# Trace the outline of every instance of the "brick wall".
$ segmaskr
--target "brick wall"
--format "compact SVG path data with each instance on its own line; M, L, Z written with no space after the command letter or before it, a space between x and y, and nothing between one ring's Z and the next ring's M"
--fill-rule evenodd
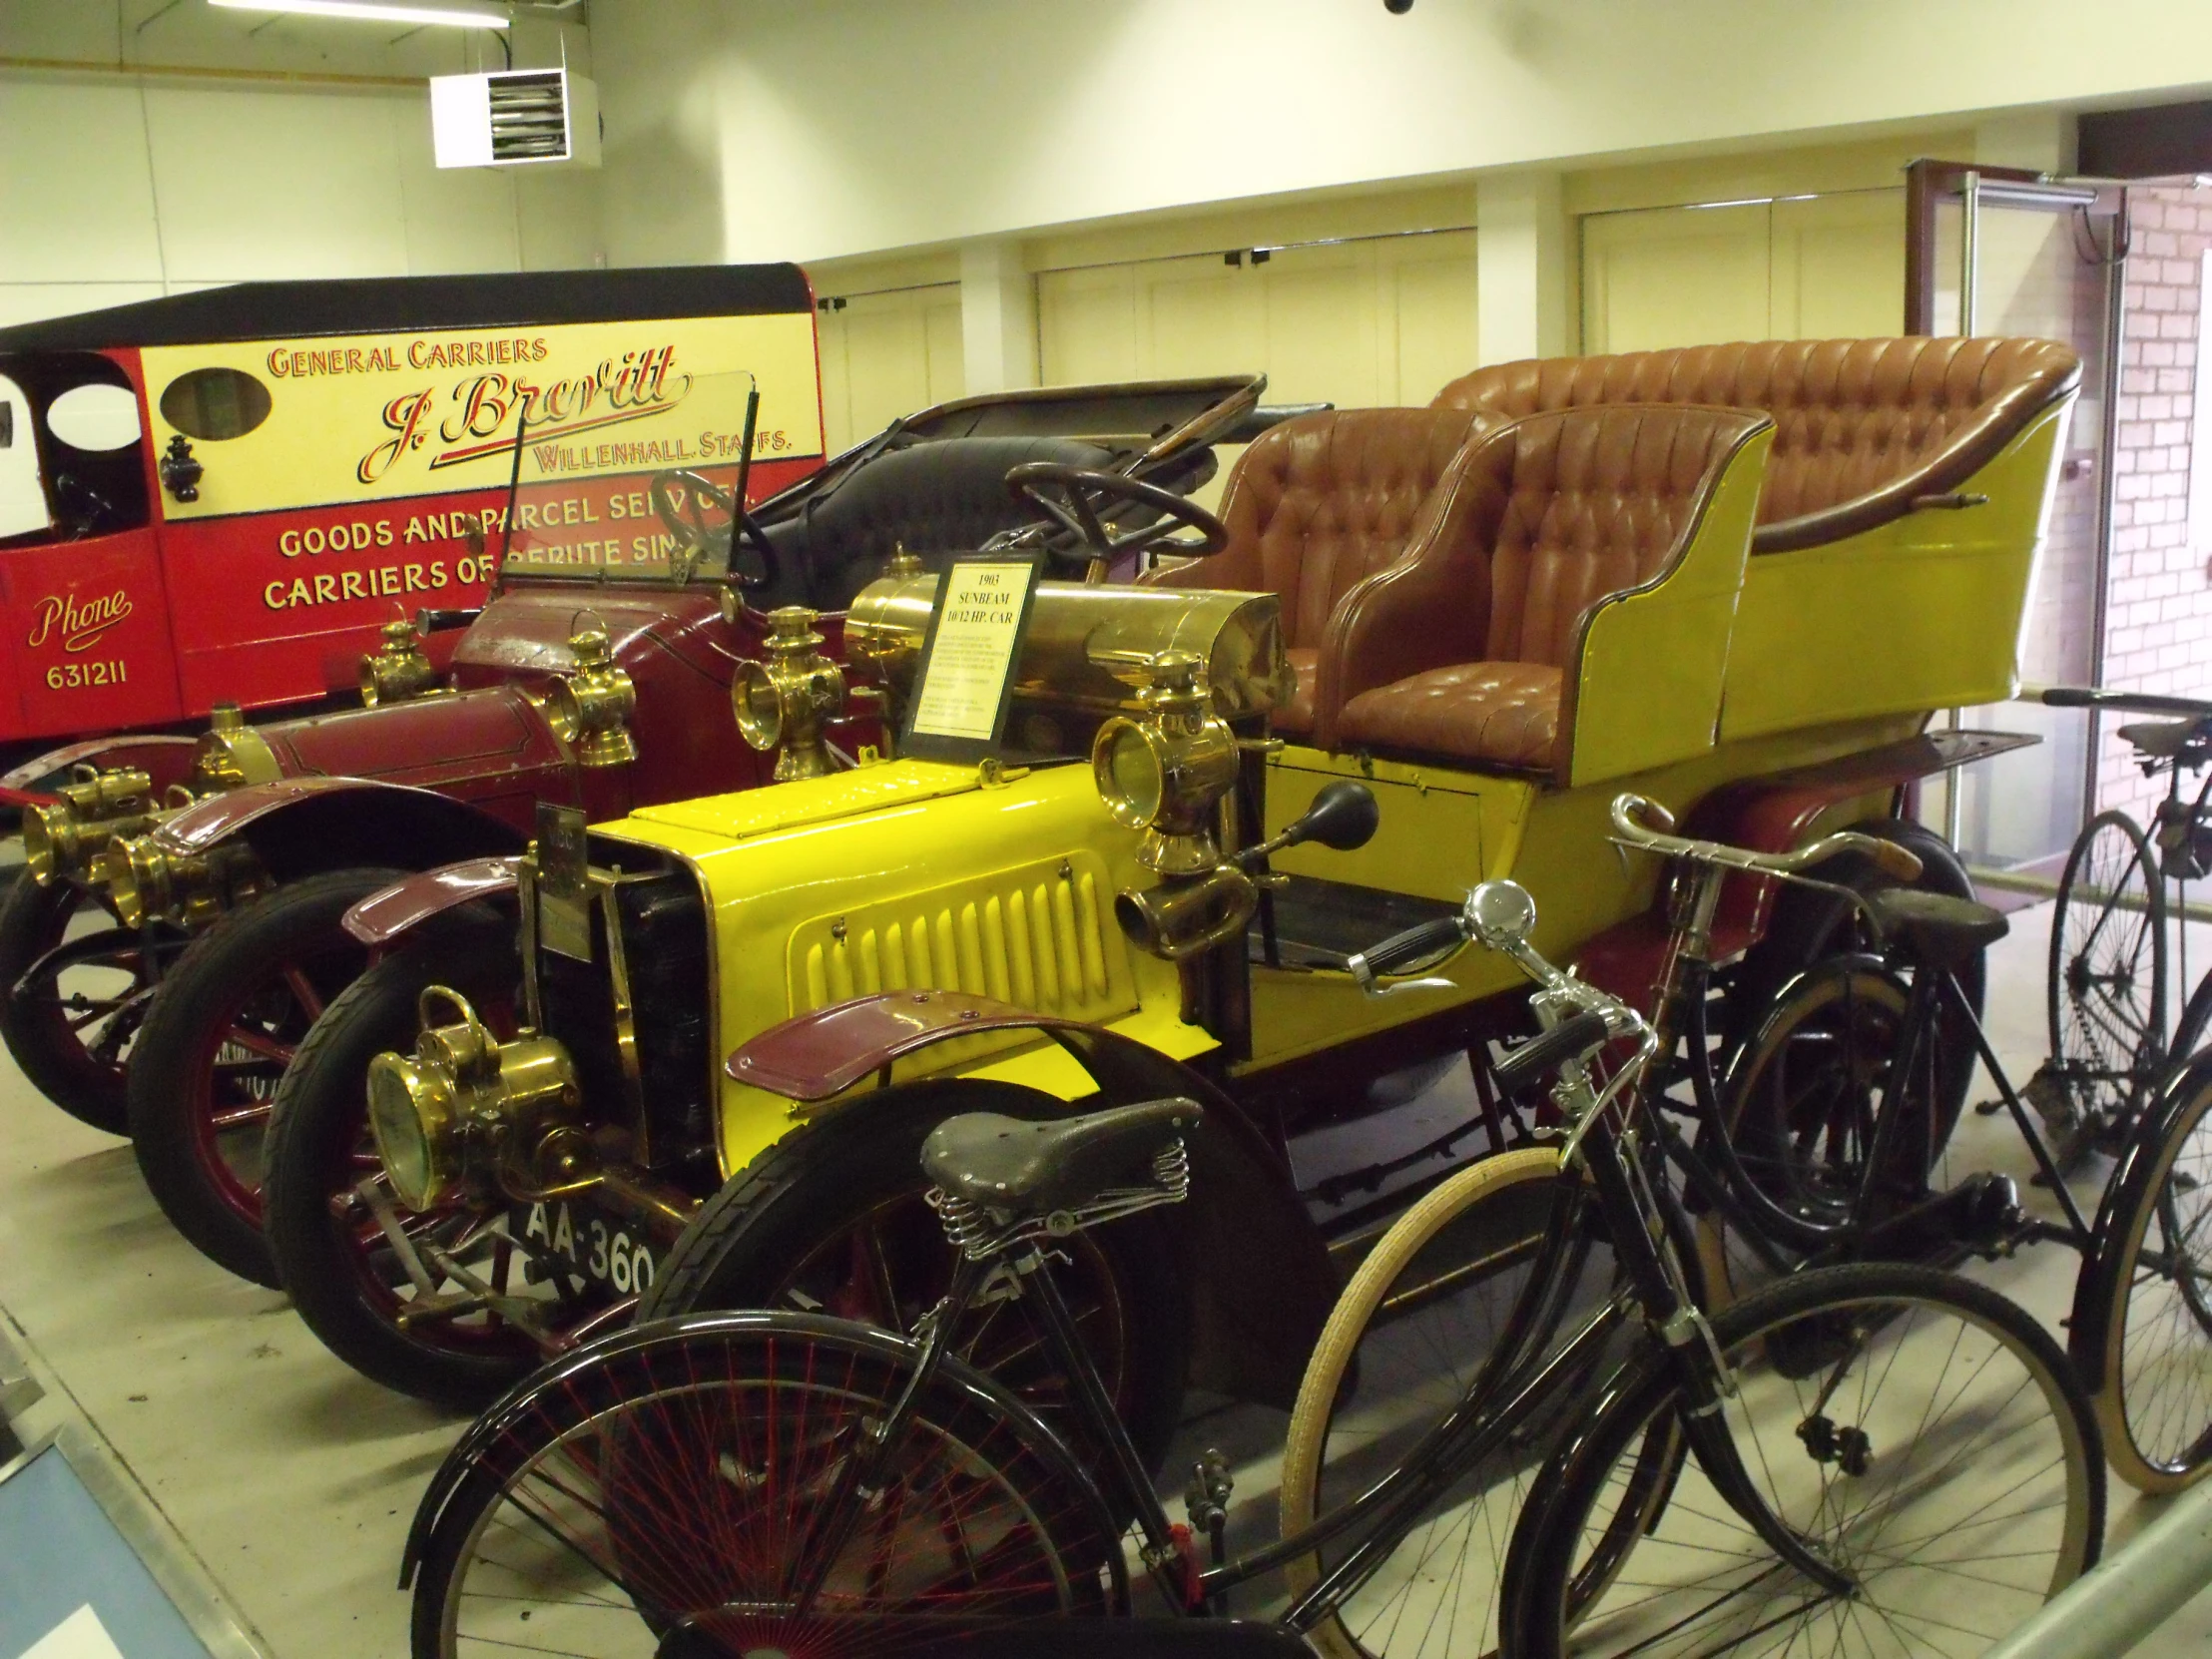
M2127 269L2125 335L2117 413L2116 485L2103 683L2114 688L2212 698L2212 546L2192 546L2188 519L2191 438L2198 357L2202 257L2212 245L2212 192L2140 188L2129 192L2134 234ZM2160 791L2142 777L2126 747L2109 734L2118 721L2107 718L2099 766L2099 807L2124 807L2143 818Z

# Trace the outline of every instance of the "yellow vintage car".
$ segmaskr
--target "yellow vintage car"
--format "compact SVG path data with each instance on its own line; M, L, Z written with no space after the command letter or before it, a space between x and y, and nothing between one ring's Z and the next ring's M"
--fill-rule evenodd
M799 612L734 693L748 739L784 751L776 787L648 809L597 827L549 810L530 855L419 876L361 904L347 925L386 955L323 1015L282 1085L269 1159L270 1235L294 1305L340 1356L395 1387L463 1403L635 1309L794 1304L908 1327L935 1302L947 1254L918 1190L920 1137L954 1110L1055 1114L1074 1101L1189 1094L1214 1107L1193 1150L1202 1202L1072 1239L1084 1318L1142 1447L1160 1450L1187 1382L1286 1404L1337 1284L1331 1252L1378 1224L1354 1204L1325 1237L1292 1175L1285 1138L1303 1123L1362 1111L1374 1080L1478 1047L1525 1017L1512 964L1477 950L1387 964L1449 985L1378 998L1356 954L1456 909L1471 883L1510 874L1539 898L1538 948L1634 989L1654 968L1653 871L1606 844L1607 804L1631 788L1713 835L1773 847L1863 820L1912 844L1939 885L1965 882L1941 841L1901 815L1907 786L2013 740L1928 730L1932 711L2006 698L2078 368L2064 347L2040 341L1900 339L1751 345L1480 369L1426 409L1312 413L1268 431L1239 460L1216 523L1179 504L1219 550L1125 588L1042 582L1014 663L1003 735L981 755L830 762L818 724L842 691ZM844 625L847 654L907 713L928 673L939 578L894 570L859 596ZM1826 923L1746 884L1720 925L1746 996L1804 964ZM1014 1302L975 1351L1018 1378L1027 1340ZM1111 479L1040 478L1095 535ZM1485 1151L1478 1119L1396 1164Z

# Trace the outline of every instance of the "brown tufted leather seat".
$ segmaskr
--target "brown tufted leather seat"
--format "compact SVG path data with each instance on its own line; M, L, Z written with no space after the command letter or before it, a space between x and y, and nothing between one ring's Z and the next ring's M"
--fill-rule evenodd
M1953 492L2037 415L2079 383L2079 358L2062 343L2036 339L1904 337L1883 339L1743 342L1581 358L1528 359L1481 368L1444 386L1435 405L1515 416L1606 403L1686 403L1766 410L1777 422L1752 553L1787 551L1836 540L1904 515L1917 496Z
M1688 551L1724 467L1768 421L1743 409L1604 404L1522 418L1470 441L1438 489L1437 533L1424 539L1420 554L1360 584L1341 606L1322 669L1320 741L1327 748L1364 748L1449 757L1479 766L1567 775L1578 663L1592 619L1606 604L1661 583Z
M1344 596L1360 582L1394 563L1432 529L1434 489L1478 419L1470 412L1442 409L1373 408L1323 412L1296 418L1265 431L1241 456L1225 490L1220 516L1231 534L1228 546L1215 556L1149 575L1144 580L1168 585L1275 593L1280 596L1286 650L1299 679L1294 705L1274 718L1275 730L1300 737L1315 730L1318 663L1331 620Z

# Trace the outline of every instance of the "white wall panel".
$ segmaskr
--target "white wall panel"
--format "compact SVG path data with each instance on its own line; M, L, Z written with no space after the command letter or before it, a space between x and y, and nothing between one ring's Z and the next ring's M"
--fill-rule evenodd
M852 295L839 307L818 312L826 443L830 455L881 429L892 419L962 395L964 379L959 286L954 283Z
M1344 407L1425 402L1445 381L1475 366L1476 276L1473 232L1451 232L1276 250L1264 263L1228 266L1219 254L1042 273L1038 278L1040 359L1045 383L1265 371L1272 402L1328 401Z
M0 283L46 283L82 280L161 280L162 267L139 97L136 86L81 77L0 77Z
M426 95L420 89L309 87L221 79L135 77L0 71L0 321L28 320L230 281L290 277L365 276L589 267L601 258L599 180L589 172L438 171L431 163Z
M1896 333L1903 324L1905 211L1902 188L1713 207L1685 207L1587 215L1581 220L1584 350L1599 354L1745 339L1854 337Z
M2212 82L2212 7L2134 0L1422 0L1400 18L1370 0L594 0L591 25L611 107L682 108L702 88L722 138L722 257L820 259L991 237L1167 209L1687 146L1773 147L1828 129L1966 118L2038 104L2128 99Z
M161 229L169 275L190 279L320 277L408 271L404 205L391 97L172 85L149 88L146 97Z

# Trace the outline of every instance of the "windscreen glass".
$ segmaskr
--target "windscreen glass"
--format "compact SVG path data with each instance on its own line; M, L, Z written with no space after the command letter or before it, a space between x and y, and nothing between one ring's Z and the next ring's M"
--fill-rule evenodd
M502 579L713 580L728 574L734 497L744 488L744 460L757 409L754 377L750 372L687 373L662 363L660 371L573 405L542 398L523 418L516 442L512 488L504 517Z

